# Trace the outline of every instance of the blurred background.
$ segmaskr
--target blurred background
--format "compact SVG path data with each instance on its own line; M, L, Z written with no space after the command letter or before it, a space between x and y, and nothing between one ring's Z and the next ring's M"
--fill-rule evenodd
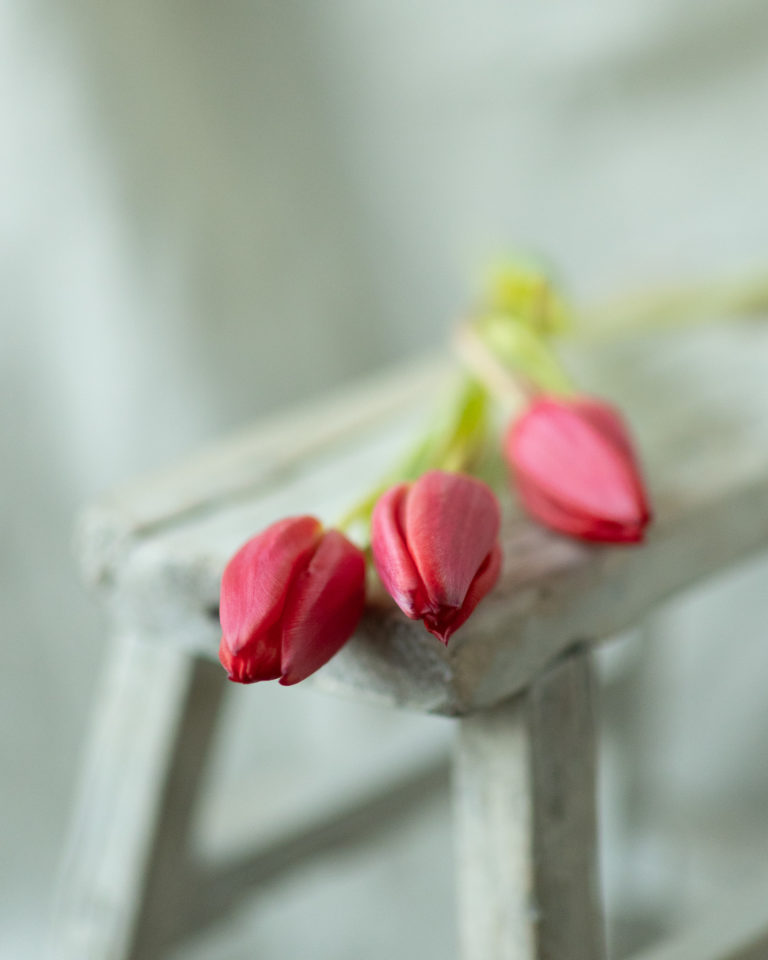
M0 0L0 544L2 623L0 686L0 956L37 958L106 638L100 613L80 585L70 539L77 508L126 477L162 467L202 443L269 411L443 342L481 264L508 246L543 253L557 265L568 288L581 301L640 284L744 271L765 261L768 248L768 6L759 0L626 0L560 5L494 0L410 0L233 0L219 4L173 0ZM764 615L756 606L768 567L752 565L659 616L645 637L627 637L605 661L604 868L617 950L643 940L653 910L672 925L766 863L767 705L753 680L768 668ZM377 958L400 954L404 923L413 957L453 956L448 799L435 798L386 840L386 853L347 853L305 875L291 875L182 957ZM342 704L312 694L260 690L231 707L285 737L294 769L310 758L330 781L368 752L372 736L394 755L414 738L438 752L449 741L446 723ZM261 762L250 738L241 737L222 768L222 781ZM713 651L724 630L744 649L738 675L724 676Z

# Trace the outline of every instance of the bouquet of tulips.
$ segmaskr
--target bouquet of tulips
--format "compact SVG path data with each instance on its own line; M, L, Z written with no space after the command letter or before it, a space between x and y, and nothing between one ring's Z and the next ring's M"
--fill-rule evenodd
M221 581L221 661L232 681L243 683L275 679L287 686L302 681L329 660L353 634L365 608L367 554L345 534L356 528L369 543L373 566L384 588L407 617L422 621L427 631L446 645L496 583L504 563L500 543L501 511L497 497L486 479L496 454L502 453L522 507L534 520L561 534L591 541L628 544L641 542L650 519L648 500L629 432L619 413L608 403L579 393L566 376L551 343L571 322L571 312L540 268L513 262L494 271L481 303L457 335L458 352L466 367L453 400L412 454L383 486L350 510L337 529L326 529L312 515L281 519L246 542L228 562ZM491 412L514 401L509 425L499 443Z

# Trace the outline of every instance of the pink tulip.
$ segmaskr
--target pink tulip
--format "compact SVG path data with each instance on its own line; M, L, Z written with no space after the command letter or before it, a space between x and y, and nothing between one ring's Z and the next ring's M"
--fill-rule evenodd
M277 679L284 685L294 684L306 678L329 660L352 635L362 614L365 601L365 558L361 551L336 530L324 531L319 521L309 515L280 520L250 540L232 557L224 571L221 585L220 618L223 632L219 658L233 681L243 683Z
M399 484L388 491L377 501L372 520L372 548L375 565L383 584L398 605L409 618L423 620L427 630L444 643L467 619L481 600L495 585L501 569L501 551L499 546L500 510L494 493L483 482L464 475L431 470L412 484Z
M609 542L640 542L651 516L645 488L628 432L618 412L606 403L592 398L564 399L543 397L533 401L524 414L511 425L505 440L506 457L513 471L522 503L528 512L542 523L558 531L587 540Z

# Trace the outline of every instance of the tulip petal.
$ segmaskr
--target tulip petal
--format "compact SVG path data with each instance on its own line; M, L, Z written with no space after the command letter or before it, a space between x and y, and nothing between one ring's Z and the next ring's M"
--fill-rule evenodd
M365 558L362 552L337 530L330 530L325 534L306 568L297 576L290 589L282 619L281 685L292 685L306 678L329 660L352 635L361 617L365 602Z
M403 612L411 619L420 619L429 608L424 586L408 549L403 527L405 503L410 489L407 484L400 484L393 487L380 497L373 511L371 528L372 532L371 544L375 567L384 586Z
M436 615L424 617L426 629L442 642L447 645L449 639L466 621L480 602L493 588L498 580L501 571L503 558L500 546L496 544L478 571L467 593L463 604L459 609L449 610L445 609Z
M597 542L630 543L642 542L648 515L631 524L622 524L590 516L571 509L565 509L553 500L548 498L537 486L517 477L517 484L519 495L528 513L543 524L559 532L583 539Z
M277 679L281 674L280 660L281 656L281 631L280 624L276 624L259 635L236 654L233 654L225 638L222 637L219 653L220 662L233 682L246 684Z
M622 453L636 463L637 459L629 435L626 425L618 412L607 404L595 398L589 397L582 397L568 403L571 408L579 413L591 423L606 439L610 439Z
M586 417L605 438L613 442L616 448L631 467L630 473L632 477L641 515L641 524L646 525L652 517L647 498L640 462L631 440L629 431L619 412L609 405L595 398L581 398L572 403L572 407Z
M508 437L508 451L520 480L539 490L546 499L558 504L563 510L601 519L620 526L636 526L646 510L634 463L611 437L606 437L591 420L569 405L548 399L538 400L513 426Z
M405 501L404 528L408 551L424 586L433 614L445 607L461 609L472 582L496 542L500 527L500 509L495 496L486 484L464 474L453 474L435 470L427 472L413 484Z
M221 661L229 672L248 674L254 679L273 679L279 659L279 634L272 629L281 617L291 582L308 563L318 544L322 531L319 521L309 515L278 521L243 545L227 564L222 579L220 601L220 618L223 632ZM232 659L242 656L248 665L235 670Z

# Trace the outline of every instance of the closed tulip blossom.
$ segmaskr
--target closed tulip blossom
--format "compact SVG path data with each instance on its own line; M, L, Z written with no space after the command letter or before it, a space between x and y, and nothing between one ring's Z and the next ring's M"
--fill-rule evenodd
M223 634L220 647L220 660L232 681L244 683L276 679L283 685L294 684L306 678L329 660L352 635L362 614L365 601L365 559L363 553L337 530L324 530L319 521L311 516L299 516L278 521L243 545L226 565L221 584L220 617Z
M482 599L495 585L501 569L501 551L498 543L500 512L496 497L485 483L468 476L434 470L426 473L413 484L402 483L389 489L377 502L372 519L372 550L376 569L384 585L402 611L411 619L422 619L428 631L444 643L468 618Z
M534 400L525 412L511 425L505 440L505 454L514 474L522 504L533 517L553 529L584 540L623 543L640 542L651 516L646 493L638 462L626 427L618 412L606 403L592 398L563 399L544 396Z

